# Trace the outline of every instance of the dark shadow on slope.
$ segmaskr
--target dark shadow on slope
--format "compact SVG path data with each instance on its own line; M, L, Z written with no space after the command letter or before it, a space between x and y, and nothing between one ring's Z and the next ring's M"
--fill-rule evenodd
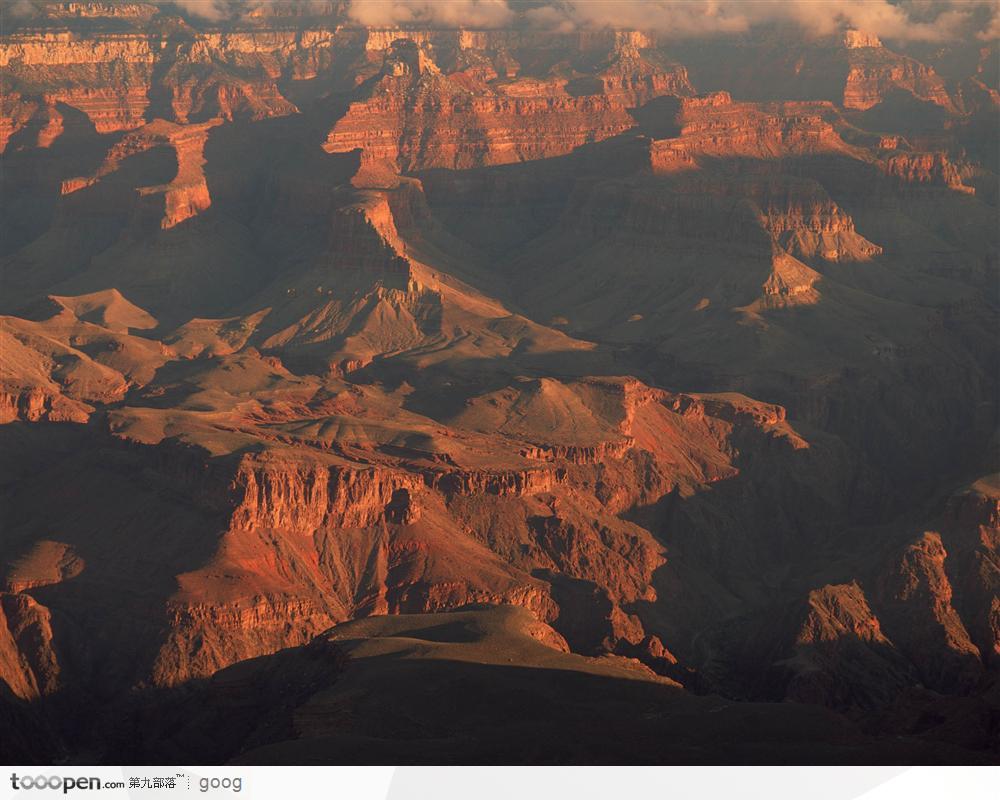
M900 134L907 137L933 134L938 135L948 127L947 122L952 115L938 104L915 97L912 93L899 89L894 89L884 94L882 101L868 109L848 115L852 122L869 131Z
M677 121L681 106L680 98L669 96L662 96L654 99L639 107L630 109L629 113L636 121L638 127L631 132L638 132L655 140L676 138L681 135L681 128Z
M158 218L151 222L149 216L156 211L144 204L138 194L139 187L166 183L177 174L177 161L171 148L159 146L125 159L115 171L99 179L95 184L61 195L57 186L47 229L17 252L9 256L4 267L5 302L20 304L50 293L81 294L116 287L99 277L91 278L92 259L122 240L141 235L151 224L158 229ZM118 280L125 289L137 281L129 269ZM72 171L67 177L89 177L97 168L96 164L89 172Z
M629 176L648 167L648 140L632 130L597 143L581 145L568 154L539 160L462 170L435 169L416 173L435 217L453 236L494 256L498 256L539 235L554 224L563 213L577 183Z
M53 577L23 592L51 611L52 638L59 654L60 681L87 696L119 692L139 675L148 674L168 628L167 600L177 589L176 576L202 566L218 548L218 534L225 529L230 469L209 462L199 450L169 441L151 448L110 437L95 425L14 422L0 427L0 508L0 549L4 554L3 574L6 579L17 560L33 552L40 541L54 541L66 546L83 568L72 577Z
M55 696L29 706L38 716L52 715L63 722L63 742L68 759L120 763L176 763L196 757L201 763L285 764L388 763L662 764L677 763L992 763L996 758L988 753L901 736L882 738L866 736L843 718L821 708L790 703L748 703L694 697L674 687L639 677L628 679L605 673L598 661L589 670L480 662L475 654L479 644L467 643L469 660L406 657L405 651L351 658L340 644L319 639L308 645L236 664L207 679L168 689L143 690L92 704L71 720L65 716L72 698Z
M37 136L37 124L33 124L13 137L0 158L0 171L3 187L0 197L0 256L7 256L42 235L52 224L59 200L62 180L91 172L99 166L107 149L118 136L98 134L93 123L83 112L59 102L55 108L63 118L63 133L46 149L34 147L34 140Z

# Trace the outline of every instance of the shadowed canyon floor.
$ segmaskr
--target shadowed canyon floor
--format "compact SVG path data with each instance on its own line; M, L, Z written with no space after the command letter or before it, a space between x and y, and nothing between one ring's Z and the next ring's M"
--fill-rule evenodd
M995 762L1000 760L1000 470L998 459L997 137L1000 81L995 41L908 48L857 30L802 41L758 31L695 43L638 31L366 29L330 13L261 15L226 24L185 17L168 5L84 4L74 18L43 2L0 34L0 269L0 718L8 730L0 754L12 761L467 762Z

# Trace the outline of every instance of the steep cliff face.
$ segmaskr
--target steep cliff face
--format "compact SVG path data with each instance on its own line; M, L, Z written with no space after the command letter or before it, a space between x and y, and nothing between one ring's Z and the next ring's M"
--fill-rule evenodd
M858 31L848 31L844 38L848 67L843 93L843 108L862 110L870 108L885 100L891 92L906 92L920 99L951 110L953 105L943 80L932 68L913 59L889 51L876 36Z
M260 119L298 113L289 85L317 82L337 92L367 86L328 135L326 146L331 153L361 148L367 159L396 161L404 170L507 163L565 153L579 145L619 134L634 124L626 111L661 97L695 94L687 68L670 57L671 46L634 30L544 34L538 31L377 30L314 27L300 31L256 26L243 30L197 30L182 24L153 37L136 32L94 32L86 42L51 19L56 28L13 33L0 42L0 66L10 82L2 120L3 143L61 102L85 113L101 134L133 129L158 116L185 124L212 119ZM764 79L749 68L722 80L707 66L704 87L732 88L742 97L759 98L759 87L804 82L804 87L784 97L830 100L850 110L867 110L899 91L952 112L956 110L942 80L930 67L886 49L875 37L851 30L842 39L812 50L761 59L778 63L775 80ZM691 50L678 48L696 64L713 53L713 47ZM824 88L834 73L844 73L838 94ZM744 45L732 46L718 64L731 63ZM448 115L449 125L430 121L439 109ZM49 141L58 135L55 123L41 139Z
M455 169L543 158L567 153L581 144L607 138L633 126L624 106L602 95L575 97L568 95L559 83L513 84L496 88L450 79L413 40L397 40L387 51L381 77L375 82L371 98L352 104L344 118L333 127L324 146L328 152L346 152L361 148L364 161L390 161L406 171L444 167Z
M168 422L151 407L111 414L111 429L125 441L147 441L128 457L146 465L136 476L143 489L186 497L214 519L217 531L196 547L199 557L172 555L161 562L136 604L164 618L164 633L144 637L144 656L100 678L102 685L145 680L170 685L210 673L230 663L306 640L331 624L365 614L429 611L479 602L520 604L554 625L579 649L596 652L646 642L651 630L664 632L662 613L643 610L656 601L655 574L667 561L662 545L643 527L618 515L741 473L733 461L734 442L758 436L783 440L790 453L805 444L790 430L780 408L735 397L696 397L655 390L635 380L607 379L562 384L549 379L537 387L515 384L498 398L487 396L450 421L423 423L434 436L464 444L440 461L431 441L403 445L358 442L357 427L377 423L369 417L387 397L356 408L357 419L339 423L336 439L304 438L306 425L330 425L330 412L347 413L351 402L313 399L292 381L269 401L269 411L213 399L214 411L182 410ZM86 586L90 603L103 603L111 587L108 554L74 525L62 523L67 538L51 542L19 538L6 578L6 590L29 599L44 588L48 607L61 614L66 602L80 602L71 587ZM212 465L199 450L174 451L166 440L183 423L187 444L238 449L255 440L266 452ZM98 641L114 641L115 617L99 613L80 622ZM46 652L69 647L81 681L95 669L92 654L77 650L76 638L51 645ZM275 442L276 430L302 430L294 450ZM100 524L127 531L126 519L107 507ZM234 356L219 373L246 372L252 361ZM492 457L477 456L481 436L494 432ZM162 393L147 383L143 396L154 402ZM41 488L48 479L44 468L29 479ZM176 588L158 598L152 589L176 582ZM530 427L519 414L531 407ZM239 381L224 391L244 392Z
M56 654L50 612L25 593L0 593L0 667L4 681L13 694L23 700L33 700L62 688L60 664Z
M628 108L643 106L659 97L670 96L681 97L694 94L695 90L691 83L686 69L683 65L650 58L651 50L644 50L632 43L624 42L617 45L605 66L597 71L596 76L602 86L602 93L617 100Z
M327 145L332 153L363 146L371 159L399 158L406 167L503 163L565 152L582 143L612 135L632 125L624 109L664 94L688 94L693 91L683 67L650 53L653 42L635 31L543 36L539 32L329 29L288 30L198 31L182 25L175 31L152 36L134 32L94 32L85 40L63 29L13 33L0 42L0 65L12 90L5 95L0 142L5 146L11 137L60 102L83 112L99 133L132 130L157 117L184 124L212 119L260 119L297 113L296 104L283 93L285 76L297 82L320 80L341 92L367 81L380 62L382 73L369 98L352 106L347 117L331 131ZM586 67L579 80L554 75L517 79L521 64L551 64L564 55L576 60L582 51L592 63L595 52L600 65ZM431 123L429 115L438 107L448 108L455 121L450 131ZM605 121L597 133L585 130L587 116L602 115ZM365 131L376 119L382 123L382 134ZM543 130L554 140L548 146L536 141ZM574 87L587 84L589 96L576 96ZM53 126L43 138L49 142L58 134ZM531 130L517 133L532 118L536 120Z
M763 225L789 254L806 261L819 260L830 262L855 261L867 261L883 252L883 248L867 240L858 232L853 218L833 201L821 184L811 181L770 182L766 181L750 183L745 190L760 208Z
M965 185L958 170L945 153L937 152L933 153L906 153L889 156L884 163L884 170L886 174L903 182L942 187L965 194L975 194L975 188Z
M954 585L960 588L954 603L960 611L970 637L988 667L995 667L1000 649L1000 562L997 555L1000 550L1000 518L996 475L984 477L950 499L939 527L943 543L949 548L950 555L949 574Z
M203 121L211 118L234 119L263 119L297 113L297 107L280 92L277 83L287 66L302 50L294 34L202 35L192 42L166 42L157 57L161 73L158 83L149 88L154 112L182 123ZM313 42L310 50L328 51L331 42Z
M170 147L177 161L177 173L170 182L159 186L139 187L137 191L136 217L140 219L151 215L154 224L163 229L171 228L207 209L212 204L203 170L205 161L203 153L210 129L222 121L218 120L203 124L179 125L162 120L157 120L123 136L108 152L103 162L93 175L64 180L61 189L63 196L97 184L102 178L118 170L124 160L158 147Z
M760 101L787 99L829 101L850 110L869 109L898 94L951 111L956 110L946 80L931 66L887 47L877 36L869 32L847 29L840 34L794 42L779 32L769 33L759 30L747 36L715 43L700 41L678 43L673 49L691 71L693 81L701 90L727 89L742 98Z
M944 568L947 555L937 532L927 532L904 550L898 561L891 564L879 587L884 620L889 632L898 645L917 666L924 681L928 686L946 691L971 688L979 678L982 667L979 650L971 641L962 621L952 604L953 589Z
M790 175L779 175L760 170L743 175L712 178L703 174L689 174L679 179L679 190L687 194L740 198L751 204L760 224L788 254L807 262L854 262L867 261L883 253L883 248L869 241L857 231L854 219L836 203L819 181Z
M989 742L989 698L971 699L988 679L994 635L990 620L996 583L993 507L991 476L949 499L938 523L944 535L930 530L914 538L903 528L888 535L895 541L877 564L870 554L852 563L822 568L832 582L805 592L797 602L776 604L759 613L743 611L708 632L701 663L702 679L737 695L747 693L825 705L864 719L875 717L905 733L916 729L918 716L934 705L935 723L947 728L960 723L946 720L966 719L968 741ZM728 673L722 665L729 660L768 666L741 677ZM946 552L941 541L952 542L953 552Z
M44 107L64 103L84 113L99 134L131 129L142 125L149 102L148 93L151 83L155 58L155 46L148 37L127 34L102 36L84 41L69 32L17 34L0 41L0 67L8 84L23 96L31 96Z
M344 665L324 631L348 621L376 634L398 614L440 612L473 604L516 605L517 633L645 675L737 699L820 704L908 736L934 715L950 720L991 718L985 693L1000 647L996 479L985 478L945 502L953 487L992 469L996 382L995 236L988 103L949 106L930 71L857 32L835 42L758 41L760 32L696 45L629 31L367 29L327 23L344 9L266 6L229 25L181 20L165 8L70 6L0 39L2 165L17 198L0 217L5 285L0 322L0 610L0 715L55 694L116 696L141 685L175 698L234 663L318 641L306 678ZM966 86L981 56L957 66L941 53L924 59ZM769 45L769 57L744 70L738 54ZM979 725L961 747L989 747L989 724ZM280 674L287 654L257 662Z
M253 339L263 350L303 356L322 363L326 369L342 374L362 368L379 355L406 351L441 336L442 299L439 291L423 282L417 266L405 256L406 249L399 237L385 192L346 192L342 204L330 217L324 255L325 270L314 269L296 278L290 288L273 288L285 296L265 299L272 306Z
M804 617L795 635L794 656L778 661L776 665L792 674L784 688L785 696L791 700L816 703L836 708L863 710L881 707L891 702L899 691L914 684L916 677L912 665L900 654L885 633L863 590L856 582L844 585L828 585L809 593Z
M135 64L152 64L154 60L153 46L147 37L129 34L115 35L103 35L90 39L82 39L73 33L66 32L41 32L33 34L14 34L5 38L0 53L0 67L59 67L71 65L105 65L114 63Z
M42 112L38 103L29 99L24 98L16 92L8 91L0 100L0 153L4 152L13 136L27 127Z
M400 522L416 521L419 516L419 502L413 496L423 487L419 477L403 474L395 475L374 469L358 471L349 469L340 470L306 465L289 473L287 465L280 463L272 467L265 465L255 468L245 461L235 479L235 490L240 499L232 515L232 525L242 528L284 528L313 529L323 526L338 528L363 528L375 525L394 513L401 517ZM394 498L407 497L405 504L401 502L391 511L387 511Z
M680 128L680 146L696 156L771 158L831 152L844 152L847 147L835 130L829 118L833 108L829 103L788 103L775 106L734 103L728 93L720 92L702 97L683 100L678 117Z
M478 602L523 604L545 619L558 613L543 583L509 566L455 527L441 501L420 475L399 470L308 465L274 455L266 461L243 459L232 485L232 511L218 550L206 566L178 577L179 590L168 602L168 636L158 649L151 677L167 686L213 672L237 660L287 647L289 641L304 642L334 623L371 614L430 611Z
M83 39L71 32L16 33L0 41L0 66L6 81L17 93L5 102L14 107L4 113L6 139L29 123L26 103L36 103L40 109L63 103L84 113L99 134L137 129L156 116L183 123L216 118L248 117L256 119L293 113L297 108L278 91L276 81L284 67L302 49L329 49L330 36L303 40L292 32L270 34L207 34L172 37L130 33L99 33Z
M995 581L989 569L984 572L965 571L969 555L981 564L995 548L958 550L951 557L944 549L940 533L926 532L910 543L902 546L866 581L867 593L856 582L848 586L829 586L809 594L810 611L796 638L796 656L781 665L794 668L795 675L785 690L801 700L813 691L824 704L843 707L854 704L861 709L885 708L892 699L891 692L919 683L938 692L968 692L980 683L987 655L972 641L966 621L991 644L993 639L989 624L983 625L991 612L989 600L983 601L983 592L989 593ZM958 543L975 530L975 519L956 524L953 500L946 515L952 521L951 534ZM955 604L967 610L978 609L963 618ZM960 581L953 585L949 575Z

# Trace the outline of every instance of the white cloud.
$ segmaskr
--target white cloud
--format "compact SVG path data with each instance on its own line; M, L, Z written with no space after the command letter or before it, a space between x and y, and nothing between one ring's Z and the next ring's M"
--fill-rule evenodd
M226 4L218 0L172 0L172 3L186 13L209 20L219 20L229 17L229 10Z
M553 0L522 11L510 0L347 0L346 14L353 23L376 27L388 27L414 25L432 27L500 28L516 23L546 30L562 31L606 28L652 30L668 37L693 37L742 32L756 26L794 24L810 35L827 35L851 26L888 40L937 42L1000 38L1000 0ZM214 21L239 18L266 5L283 4L320 14L332 13L341 5L333 0L153 0L182 9L186 14ZM29 7L27 0L15 0L15 6Z
M16 0L0 9L0 13L5 13L15 18L31 17L36 13L36 9L32 3L27 0Z
M328 0L158 0L163 5L171 4L189 15L212 21L218 21L226 19L240 19L265 6L284 6L297 9L304 13L314 13L321 14L328 13L336 6Z
M505 0L352 0L348 13L351 19L363 25L375 27L390 27L399 25L418 24L440 27L496 28L512 23L515 15Z
M492 28L507 25L519 16L532 26L557 31L603 28L654 30L667 36L686 37L741 32L757 25L793 23L812 35L826 35L850 26L889 39L912 41L941 41L984 36L997 31L1000 14L1000 0L559 0L517 14L505 0L350 0L349 17L360 24L376 26L419 24L446 27Z
M899 0L893 3L886 0L798 0L784 5L767 0L763 3L755 3L757 13L765 19L780 14L782 5L789 17L807 30L817 33L829 33L844 26L856 28L885 38L912 41L946 41L967 37L979 29L978 23L987 23L991 16L996 16L1000 4L995 0L938 0L932 3L921 0Z

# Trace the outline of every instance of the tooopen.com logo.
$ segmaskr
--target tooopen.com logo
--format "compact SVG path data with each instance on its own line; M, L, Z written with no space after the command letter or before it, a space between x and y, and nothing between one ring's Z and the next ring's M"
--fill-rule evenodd
M96 790L118 788L125 788L124 782L110 782L102 784L101 779L94 777L65 777L52 775L22 776L12 773L11 778L11 785L14 790L24 790L39 789L60 790L64 795L72 790Z

